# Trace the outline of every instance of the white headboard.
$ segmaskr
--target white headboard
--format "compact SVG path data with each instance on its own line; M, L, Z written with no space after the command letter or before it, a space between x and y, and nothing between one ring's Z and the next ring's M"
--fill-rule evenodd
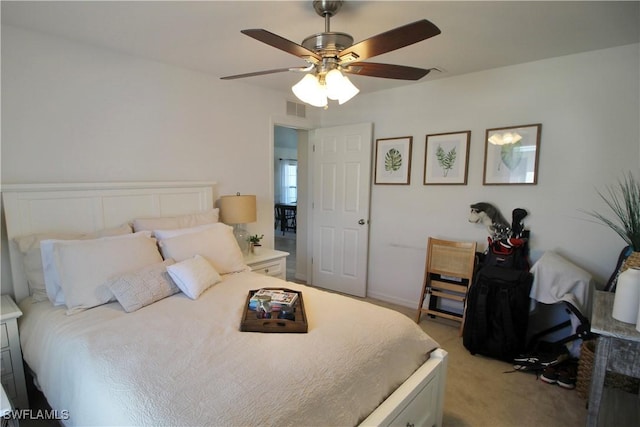
M43 184L2 185L3 208L5 213L14 298L19 301L30 294L22 262L22 256L13 239L15 237L44 232L78 232L85 233L118 226L135 218L169 216L199 212L213 208L217 195L216 182L142 182L136 183L124 182L119 183Z

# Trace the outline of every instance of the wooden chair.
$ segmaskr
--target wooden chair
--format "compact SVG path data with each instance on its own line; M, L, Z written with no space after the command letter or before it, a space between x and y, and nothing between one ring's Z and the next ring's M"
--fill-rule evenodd
M437 239L429 237L428 242L423 285L417 313L416 322L420 322L421 315L425 313L433 317L437 316L461 322L460 334L462 334L467 291L473 280L476 256L476 242L460 242ZM440 299L457 301L462 303L462 314L447 310L438 305ZM428 294L428 307L424 307L425 298Z
M282 210L277 203L274 207L274 228L276 231L278 227L281 223L282 217Z

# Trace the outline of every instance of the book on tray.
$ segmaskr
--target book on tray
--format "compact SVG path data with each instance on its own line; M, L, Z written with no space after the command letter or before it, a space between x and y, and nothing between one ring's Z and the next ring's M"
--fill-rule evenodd
M285 306L290 307L294 305L297 300L298 296L297 292L288 292L283 290L271 289L260 289L254 293L249 302L249 308L253 310L257 307L258 296L271 296L271 301L272 309L278 311L280 307Z

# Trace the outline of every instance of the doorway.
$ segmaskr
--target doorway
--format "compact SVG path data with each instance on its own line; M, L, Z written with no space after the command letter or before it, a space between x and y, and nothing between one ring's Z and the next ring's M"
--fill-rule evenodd
M365 123L309 130L280 122L273 124L274 155L273 159L274 211L274 248L291 253L287 260L287 280L294 281L359 296L366 296L368 252L369 205L371 178L372 123ZM284 226L284 236L280 223L281 218L275 211L276 203L284 203L284 194L295 195L295 225ZM297 160L295 191L291 187L292 180L285 181L281 172L280 158ZM288 232L294 232L290 239L285 239ZM280 141L289 140L288 146Z
M286 279L293 282L305 283L307 279L306 270L306 240L305 201L307 174L306 163L308 134L307 130L279 125L274 125L274 154L273 165L274 187L274 249L288 252Z

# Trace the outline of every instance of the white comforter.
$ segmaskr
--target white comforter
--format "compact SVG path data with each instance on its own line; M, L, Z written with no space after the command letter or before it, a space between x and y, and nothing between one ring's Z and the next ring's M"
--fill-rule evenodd
M42 389L54 409L69 411L68 425L183 425L229 426L242 425L355 425L365 417L428 358L428 353L438 345L407 317L393 311L345 297L254 273L230 274L194 302L180 293L128 314L116 302L70 316L61 308L54 308L48 303L33 303L28 299L22 303L21 338L25 360L36 374ZM252 333L238 331L244 304L249 289L284 286L303 291L309 327L307 334Z

